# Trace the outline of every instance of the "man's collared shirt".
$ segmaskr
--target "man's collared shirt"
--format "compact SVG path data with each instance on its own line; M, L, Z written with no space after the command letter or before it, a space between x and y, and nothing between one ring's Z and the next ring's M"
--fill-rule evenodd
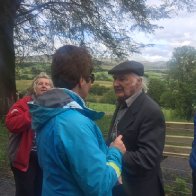
M118 111L117 112L117 113L114 123L112 130L111 137L113 141L118 135L118 132L117 127L118 123L124 115L128 109L136 99L142 92L142 89L140 90L130 97L126 99L124 103L119 103L121 104Z

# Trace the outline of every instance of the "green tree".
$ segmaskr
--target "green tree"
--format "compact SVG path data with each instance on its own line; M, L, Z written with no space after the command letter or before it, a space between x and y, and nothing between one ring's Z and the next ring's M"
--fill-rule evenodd
M182 47L176 48L173 53L172 59L169 61L168 65L169 71L168 78L170 90L173 94L175 101L175 108L180 116L184 117L188 120L190 120L192 116L194 111L194 107L196 106L196 57L196 50L194 47L188 46L184 46Z
M106 93L104 95L100 100L101 103L105 103L114 104L116 103L116 97L113 89L111 89Z
M95 95L100 95L101 96L105 93L106 93L111 89L109 88L98 84L94 84L91 89L90 92Z
M163 91L160 97L160 102L162 107L170 109L175 109L176 104L175 103L175 91L171 91L168 87L164 92Z
M16 16L16 10L18 9L19 3L18 1L12 0L3 0L5 1L1 1L0 12L0 115L6 112L7 111L7 107L13 103L16 98L16 93L15 74L15 56L13 34L14 24Z
M166 84L164 83L167 83L163 80L161 80L157 78L152 78L149 80L148 89L148 93L158 104L162 106L161 97L162 93L166 90Z
M55 48L55 42L68 43L84 45L90 47L96 53L97 49L102 48L103 54L107 55L109 51L118 56L124 56L129 53L136 52L145 45L141 43L137 43L130 37L132 31L136 29L148 32L152 32L158 27L150 21L161 19L169 16L174 7L186 8L194 11L195 6L194 1L188 0L186 2L183 0L160 1L164 3L154 7L147 4L145 0L124 0L120 1L102 0L30 0L2 0L0 10L0 115L7 110L5 102L12 103L16 97L15 72L15 51L20 56L30 54L43 53L52 54ZM165 2L170 4L164 4Z

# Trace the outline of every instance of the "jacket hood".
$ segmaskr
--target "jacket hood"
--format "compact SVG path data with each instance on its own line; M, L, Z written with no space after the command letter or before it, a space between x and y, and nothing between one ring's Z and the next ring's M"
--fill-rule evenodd
M42 95L38 97L33 101L28 103L30 110L30 111L32 118L32 129L36 130L37 131L49 120L58 114L63 112L69 109L73 109L78 110L78 111L92 120L97 120L103 117L104 113L105 112L97 112L86 107L84 100L77 94L70 90L61 88L55 88L53 89L48 91Z

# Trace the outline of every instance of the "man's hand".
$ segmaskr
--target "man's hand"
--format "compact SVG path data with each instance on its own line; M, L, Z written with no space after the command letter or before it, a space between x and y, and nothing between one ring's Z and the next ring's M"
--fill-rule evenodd
M126 148L122 140L122 137L124 136L120 135L110 144L110 147L115 147L119 149L123 154L126 152Z

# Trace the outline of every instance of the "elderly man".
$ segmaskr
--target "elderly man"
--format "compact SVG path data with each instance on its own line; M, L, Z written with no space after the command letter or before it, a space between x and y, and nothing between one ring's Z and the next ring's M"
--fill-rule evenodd
M126 61L116 66L107 73L114 75L113 76L114 80L113 85L118 102L116 110L114 114L109 134L108 141L112 142L119 134L123 135L123 140L127 150L123 157L122 185L117 187L123 187L124 195L131 196L164 196L164 191L161 176L160 162L161 161L165 138L165 122L164 117L157 103L151 99L148 95L146 95L143 89L144 85L143 83L144 67L141 63L134 61ZM116 187L114 190L114 195L116 194L115 190L120 190Z

